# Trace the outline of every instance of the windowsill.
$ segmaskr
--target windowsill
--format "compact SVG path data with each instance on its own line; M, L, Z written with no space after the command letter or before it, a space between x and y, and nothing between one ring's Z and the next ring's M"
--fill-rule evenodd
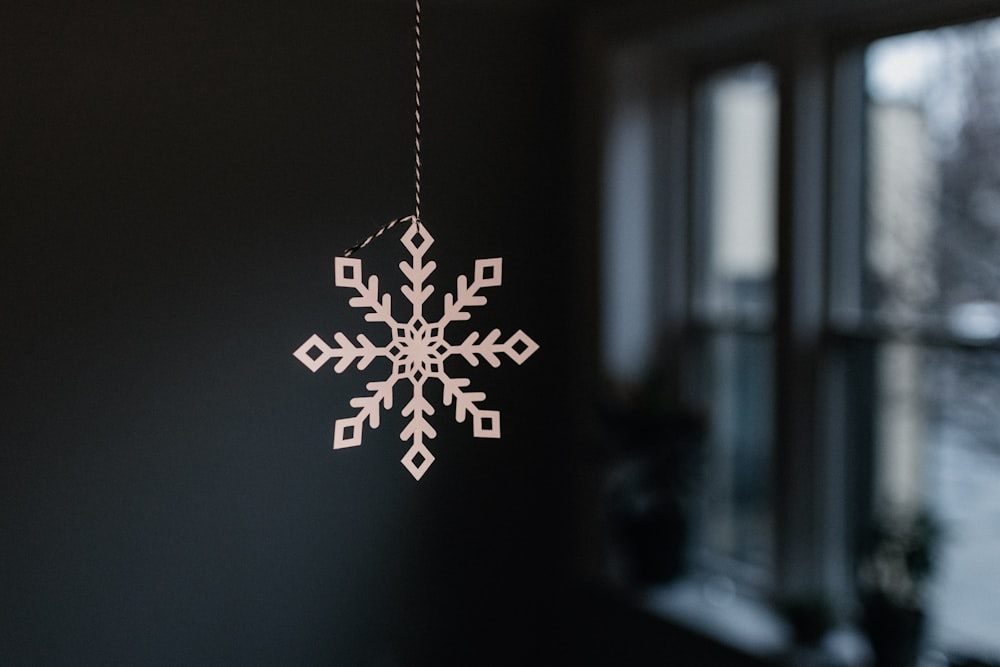
M692 578L683 578L667 585L650 588L638 593L634 598L641 608L674 624L753 657L768 661L781 659L791 648L790 632L785 621L768 606L761 602L720 587L712 581Z

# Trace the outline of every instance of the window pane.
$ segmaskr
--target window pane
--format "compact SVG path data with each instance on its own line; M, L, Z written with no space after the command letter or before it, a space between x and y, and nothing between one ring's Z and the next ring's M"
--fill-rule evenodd
M869 48L867 63L869 103L868 186L869 217L865 242L867 270L863 308L892 325L924 324L943 327L954 335L975 339L1000 337L1000 120L1000 22L994 21L907 35L879 41Z
M613 63L613 87L609 92L613 100L607 120L602 181L602 236L601 240L602 314L601 331L603 366L610 379L622 383L638 383L647 371L653 353L655 330L653 318L654 291L653 276L653 153L654 115L634 59L620 54Z
M996 631L1000 610L1000 352L983 350L929 349L910 344L886 344L879 350L878 436L877 467L881 499L890 507L912 513L927 508L943 527L938 564L929 589L929 616L932 640L949 651L1000 658L1000 636Z
M713 316L768 316L773 304L771 290L775 261L778 98L773 69L765 64L753 64L712 76L701 86L700 95L704 128L700 203L702 212L699 230L703 259L700 270L697 300L699 307Z
M1000 22L992 21L895 37L874 43L867 53L868 121L868 216L863 243L864 287L861 309L895 328L931 326L949 335L947 340L989 342L1000 338ZM876 411L876 492L887 506L912 512L927 510L943 523L944 535L927 605L932 641L950 651L1000 658L996 621L1000 616L1000 351L945 346L933 348L900 342L882 345L878 352Z
M766 570L770 569L772 536L771 485L772 416L773 412L772 361L773 348L771 336L763 335L722 333L711 336L707 357L709 383L706 396L709 430L710 457L703 498L700 543L703 554Z

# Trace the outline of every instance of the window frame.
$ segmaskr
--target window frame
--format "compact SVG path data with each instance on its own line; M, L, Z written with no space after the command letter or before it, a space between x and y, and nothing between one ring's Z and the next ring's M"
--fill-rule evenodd
M712 330L760 332L760 327L746 322L707 322L696 309L698 238L698 152L705 139L698 134L696 87L710 72L751 62L768 62L777 72L779 104L778 218L773 331L775 396L784 400L775 404L773 470L775 543L773 580L760 593L773 599L814 591L818 584L845 616L856 602L854 557L862 532L874 513L874 441L872 405L861 388L873 386L873 378L857 374L860 367L874 374L874 349L880 341L903 337L904 333L843 317L845 303L857 298L858 286L845 279L853 262L857 275L865 216L865 121L864 52L869 44L883 37L1000 16L1000 0L958 0L951 2L877 0L844 6L786 3L768 7L736 7L680 21L671 16L630 18L630 8L619 9L615 21L608 21L607 8L592 13L591 30L600 34L606 55L624 48L640 51L646 85L645 100L653 121L651 169L656 176L652 208L655 272L651 277L659 299L652 305L660 346L677 351ZM905 335L927 345L1000 349L1000 342L981 344L960 340L941 331L923 330Z

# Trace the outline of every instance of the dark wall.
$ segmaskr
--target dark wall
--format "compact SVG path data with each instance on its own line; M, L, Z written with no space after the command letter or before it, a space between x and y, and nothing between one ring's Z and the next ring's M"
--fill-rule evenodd
M332 452L333 420L353 414L349 401L388 370L377 362L366 371L311 373L290 354L311 334L362 333L381 343L386 333L346 304L351 292L333 285L333 256L391 218L412 212L412 8L407 2L293 5L103 4L78 9L0 9L0 390L0 664L262 664L414 665L525 664L552 644L553 594L563 562L560 495L571 429L565 386L572 361L559 349L572 334L569 244L570 36L561 17L537 11L424 3L424 220L435 239L437 300L479 257L504 256L503 284L455 335L499 327L507 335L523 327L542 347L524 366L449 367L487 393L487 406L503 412L503 439L479 440L442 405L433 416L435 464L419 483L401 467L404 386L382 425L357 448ZM398 285L397 263L405 257L396 231L362 253L365 270Z

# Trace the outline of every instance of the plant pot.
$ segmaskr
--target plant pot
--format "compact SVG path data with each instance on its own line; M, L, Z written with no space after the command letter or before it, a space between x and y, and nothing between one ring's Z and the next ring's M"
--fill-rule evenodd
M863 629L868 637L875 655L877 667L913 667L917 662L922 642L925 624L925 613L920 609L900 607L881 597L877 597L866 601L864 610Z

